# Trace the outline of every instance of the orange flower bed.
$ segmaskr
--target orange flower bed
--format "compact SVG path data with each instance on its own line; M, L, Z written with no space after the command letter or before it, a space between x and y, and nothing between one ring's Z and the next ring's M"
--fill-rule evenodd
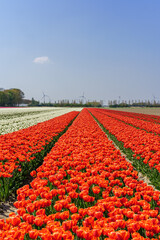
M26 169L26 164L33 160L38 161L36 158L36 154L44 150L47 145L66 128L71 121L77 116L78 112L71 112L52 119L38 124L25 129L3 135L0 136L0 183L1 187L0 192L0 200L5 199L9 192L9 188L14 180L15 181L16 177L18 182L21 176Z
M110 117L105 114L104 115L104 111L92 109L91 112L108 131L116 137L119 142L123 142L125 148L129 148L135 153L134 157L140 158L140 156L144 159L143 161L144 163L149 165L150 168L156 168L160 174L160 136L153 133L146 132L145 130L138 129L132 126L125 124L125 123L118 120ZM135 118L135 122L137 121Z
M99 240L103 239L114 240L126 240L131 239L135 240L142 239L160 239L160 210L159 191L154 191L152 187L143 182L138 180L137 172L133 170L133 166L122 157L119 150L117 150L86 109L84 108L68 130L58 141L52 149L50 153L45 157L44 162L41 166L31 173L34 178L30 185L26 185L17 191L17 200L14 204L17 209L18 214L10 214L10 217L5 221L0 219L0 239L8 240L9 239L38 239L48 240L75 239Z
M150 117L146 115L146 118L144 114L142 114L137 116L137 114L132 114L125 112L116 111L110 110L103 110L105 109L98 110L97 108L97 111L102 113L108 116L121 121L128 124L132 124L131 125L144 130L158 134L160 134L160 117L157 118L159 119L154 119L153 116L150 116ZM142 116L142 117L139 116L143 115ZM157 117L156 115L155 117Z
M147 114L141 113L131 112L127 112L122 110L121 112L121 110L117 110L103 109L103 110L108 112L117 114L122 116L126 116L128 117L142 120L154 123L159 123L160 125L160 116L156 115Z

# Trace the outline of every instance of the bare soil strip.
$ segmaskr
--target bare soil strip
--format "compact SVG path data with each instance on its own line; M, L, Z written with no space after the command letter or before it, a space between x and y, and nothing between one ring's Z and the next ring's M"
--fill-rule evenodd
M13 212L17 213L17 209L15 208L13 204L16 200L13 200L13 202L9 201L4 203L0 203L0 219L4 219L8 218L10 213Z

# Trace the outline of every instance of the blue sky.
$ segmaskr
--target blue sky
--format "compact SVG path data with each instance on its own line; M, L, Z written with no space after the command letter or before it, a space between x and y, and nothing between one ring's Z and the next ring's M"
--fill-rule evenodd
M50 97L52 101L60 99L76 99L84 93L88 100L103 100L107 102L114 99L131 100L160 99L160 4L160 0L120 0L22 0L0 0L0 87L7 89L15 87L23 90L26 98L40 100L43 92Z

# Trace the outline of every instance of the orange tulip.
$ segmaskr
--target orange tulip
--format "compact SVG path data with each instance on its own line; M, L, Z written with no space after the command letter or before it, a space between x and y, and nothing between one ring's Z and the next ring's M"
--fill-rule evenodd
M71 206L69 209L71 213L76 213L78 209L77 208L76 206Z
M61 203L58 203L54 205L55 210L57 211L61 211L63 206Z
M35 216L34 223L36 226L42 226L44 222L42 218L39 216L37 216L36 218Z
M96 186L92 188L93 193L95 194L99 194L100 190L101 191L99 187L97 186Z
M34 230L30 230L29 233L29 237L32 239L36 239L38 236L38 232L35 228Z
M63 221L69 218L69 211L65 211L61 213L60 214L60 219L64 220Z

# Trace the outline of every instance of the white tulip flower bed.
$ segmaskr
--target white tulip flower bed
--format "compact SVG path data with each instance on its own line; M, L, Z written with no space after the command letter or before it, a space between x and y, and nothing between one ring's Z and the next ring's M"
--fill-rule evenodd
M13 132L22 129L29 127L38 123L46 121L53 118L64 114L73 111L80 111L83 109L81 108L64 108L46 107L35 107L31 108L0 108L0 135Z

